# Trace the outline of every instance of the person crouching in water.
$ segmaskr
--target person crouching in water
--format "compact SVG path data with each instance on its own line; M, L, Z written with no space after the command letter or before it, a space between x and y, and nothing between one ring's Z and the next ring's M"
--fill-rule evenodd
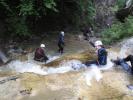
M111 61L117 65L119 65L127 72L133 75L133 59L132 50L130 49L129 48L126 52L127 57L126 55L126 57L121 59L122 58L117 57L117 60L115 60L111 59ZM130 62L131 66L127 63L128 62Z
M96 51L98 58L97 60L89 61L85 63L85 65L90 66L93 64L97 65L98 66L106 65L107 63L107 52L103 45L101 41L96 41L94 45L93 45L96 49Z
M44 47L45 49L45 45L43 44L41 44L39 48L36 49L34 56L34 60L42 62L44 62L47 63L45 62L49 59L48 58L45 54Z
M65 46L64 39L64 32L62 30L61 33L59 35L58 41L58 45L59 49L58 52L62 54L64 51L64 44Z

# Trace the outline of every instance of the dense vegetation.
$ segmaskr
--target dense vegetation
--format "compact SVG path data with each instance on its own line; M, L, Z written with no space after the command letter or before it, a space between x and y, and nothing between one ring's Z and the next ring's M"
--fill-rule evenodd
M60 30L65 28L68 26L72 26L72 28L77 28L82 25L85 24L89 24L93 22L92 18L95 13L94 5L93 4L93 0L50 0L0 0L0 17L2 21L4 21L6 29L7 30L3 33L5 34L12 35L18 35L22 36L22 35L26 36L35 33L33 34L43 33L44 31L48 31L56 29Z
M126 6L125 5L126 0L117 0L117 5L116 3L115 8L117 8L117 12L116 14L117 18L118 18L120 19L116 20L115 21L111 27L106 29L102 32L103 40L106 44L110 44L118 41L123 39L127 37L133 36L133 17L132 12L131 14L133 8L131 4L131 7L130 8L122 9ZM130 15L132 16L129 16Z
M111 28L107 29L106 30L102 32L103 36L103 41L108 44L118 41L126 37L128 37L133 36L133 17L132 16L128 16L130 17L126 18L125 23L122 23L118 21L111 26Z
M1 15L0 14L1 19L3 19L6 24L7 29L6 33L23 35L29 35L31 33L29 29L28 23L29 21L28 17L34 17L34 20L46 14L48 9L50 9L56 11L56 2L55 4L54 0L0 0L0 5L1 11L0 9ZM30 23L31 25L31 22Z

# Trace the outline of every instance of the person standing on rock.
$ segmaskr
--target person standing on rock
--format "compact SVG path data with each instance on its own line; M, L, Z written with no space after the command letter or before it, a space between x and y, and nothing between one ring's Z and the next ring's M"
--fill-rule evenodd
M95 44L92 45L95 46L96 50L96 52L98 59L96 60L89 61L85 63L85 65L90 66L93 64L97 65L98 66L106 65L107 63L107 52L103 45L101 41L96 41Z
M112 60L114 59L110 60L117 65L119 65L127 72L131 74L133 74L133 55L130 53L132 53L131 50L128 49L126 52L127 57L126 55L126 57L121 59L118 57L117 56L117 60ZM132 63L131 64L131 66L127 63L128 62Z
M45 49L45 45L43 44L41 44L39 48L36 49L34 56L34 60L42 62L44 61L45 63L48 59L48 58L45 54L44 47Z
M64 39L64 32L62 30L61 33L59 35L58 41L58 45L59 49L58 52L62 54L64 51L64 44L65 46Z

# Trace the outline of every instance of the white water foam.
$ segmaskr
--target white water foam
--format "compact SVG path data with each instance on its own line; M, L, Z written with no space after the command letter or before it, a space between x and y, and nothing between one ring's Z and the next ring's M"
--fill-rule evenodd
M93 65L87 68L81 61L77 60L64 61L59 64L58 68L51 67L47 68L48 67L41 68L41 65L39 65L31 61L28 61L22 62L18 60L17 60L15 61L14 61L8 64L7 67L11 69L13 71L19 72L22 73L27 72L31 72L42 75L47 75L51 74L64 73L71 71L75 71L75 70L77 71L81 69L81 68L85 68L86 70L83 76L85 77L86 83L89 86L91 86L91 81L94 77L98 82L101 78L102 80L102 75L100 70L106 70L110 69L113 65L110 61L109 59L108 62L106 66L103 66L99 67L95 65Z
M102 66L99 67L95 65L91 65L89 68L91 69L89 70L88 70L84 73L85 81L86 79L86 84L89 86L91 86L91 81L93 78L97 80L97 82L101 80L103 76L102 75L101 70L107 70L111 69L114 65L110 60L109 58L107 62L108 62L106 65Z
M52 56L48 55L49 60L45 63L47 63L51 62L61 57L57 55L58 56Z
M93 65L89 68L91 68L91 70L86 71L84 75L85 75L86 84L89 86L91 86L91 81L94 77L98 82L101 78L102 80L102 75L99 69L96 65Z
M48 73L65 73L66 72L73 71L75 67L78 68L80 68L82 64L80 61L76 60L72 60L68 61L64 61L59 64L58 68L50 68L48 69Z
M41 68L41 66L36 64L37 63L30 62L28 61L22 62L18 60L14 61L8 64L7 67L11 69L13 71L19 72L21 73L28 72L32 72L38 74L45 75L59 73L63 73L75 70L73 68L73 66L79 67L78 68L80 67L82 63L81 62L76 60L66 61L62 62L58 67L59 68L50 67L52 68L45 68L47 67Z
M32 72L38 74L45 75L48 73L42 69L41 70L41 66L31 62L25 61L26 62L22 62L18 60L17 60L15 61L14 61L8 64L7 67L11 69L13 71L20 72L21 73L28 72Z

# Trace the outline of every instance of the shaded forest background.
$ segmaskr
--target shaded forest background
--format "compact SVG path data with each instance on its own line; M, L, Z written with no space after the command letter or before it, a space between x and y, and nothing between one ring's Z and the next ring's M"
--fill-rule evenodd
M84 27L92 27L96 34L101 36L108 37L108 36L107 32L112 33L113 29L109 32L113 24L117 24L116 13L121 9L123 9L127 0L0 0L0 36L3 37L17 37L15 36L26 37L33 35L31 34L38 35L48 33L56 31L60 31L63 30L67 32L78 31L79 31ZM132 21L132 18L130 17L128 22ZM116 33L116 34L118 38L120 33ZM111 40L106 42L112 42L113 38L111 38ZM119 19L120 19L121 22L121 16ZM109 39L105 39L105 41L107 40ZM119 24L118 27L116 28L119 28Z

